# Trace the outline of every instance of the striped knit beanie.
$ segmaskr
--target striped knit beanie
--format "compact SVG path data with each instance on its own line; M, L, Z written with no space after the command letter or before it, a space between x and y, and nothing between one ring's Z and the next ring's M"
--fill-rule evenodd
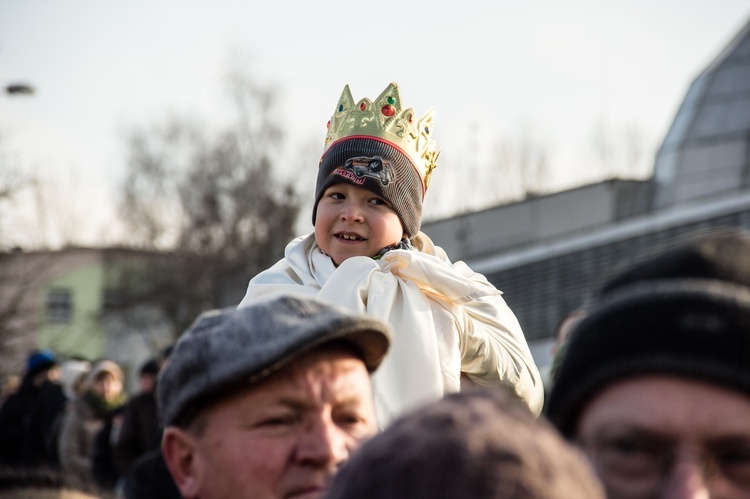
M331 145L321 159L317 178L315 199L312 217L313 226L315 224L318 204L327 188L338 183L346 183L366 189L385 199L396 212L402 224L405 234L410 238L417 234L421 226L423 189L421 178L408 156L388 141L374 137L358 136L349 136Z

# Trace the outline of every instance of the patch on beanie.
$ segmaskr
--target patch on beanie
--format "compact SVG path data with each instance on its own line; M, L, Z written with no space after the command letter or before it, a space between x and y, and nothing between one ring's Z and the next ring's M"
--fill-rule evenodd
M362 185L367 178L372 178L380 182L383 187L396 180L395 172L390 161L385 160L379 156L360 156L347 159L343 167L335 169L332 174L338 175L348 179L358 185Z

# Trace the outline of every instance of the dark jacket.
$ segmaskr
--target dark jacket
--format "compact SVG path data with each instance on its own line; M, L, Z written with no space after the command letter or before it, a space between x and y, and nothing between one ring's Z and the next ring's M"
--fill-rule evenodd
M55 429L58 418L64 411L66 398L60 384L45 380L40 386L35 386L27 376L17 392L6 399L0 411L0 463L13 467L35 467L39 466L57 468L59 464L56 448L56 438Z
M125 482L124 495L126 499L181 499L182 496L169 471L160 449L147 453L136 460Z
M154 394L150 392L144 392L134 397L125 407L122 425L114 447L115 462L119 471L124 474L128 473L135 460L147 452L160 448L162 430L158 420L156 400Z
M120 430L124 409L123 405L106 416L104 425L95 438L91 458L91 462L93 477L97 484L105 490L114 490L120 476L119 472L115 465L114 456L114 443Z

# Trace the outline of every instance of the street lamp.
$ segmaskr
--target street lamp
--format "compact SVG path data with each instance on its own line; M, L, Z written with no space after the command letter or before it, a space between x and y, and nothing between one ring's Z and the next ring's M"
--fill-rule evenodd
M35 90L31 85L17 83L15 84L9 84L5 86L5 93L12 95L30 95L34 94Z

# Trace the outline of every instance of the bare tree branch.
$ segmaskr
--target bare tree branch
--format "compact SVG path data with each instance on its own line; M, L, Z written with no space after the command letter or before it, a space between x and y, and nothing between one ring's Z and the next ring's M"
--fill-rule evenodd
M155 256L140 268L135 268L115 279L123 308L134 307L147 303L158 306L179 332L207 308L236 305L241 298L248 280L280 258L286 244L293 236L293 230L300 208L299 197L294 189L295 173L275 163L283 137L275 112L276 90L272 87L261 85L245 70L234 67L228 74L227 81L235 117L228 126L217 131L208 130L194 120L172 117L146 130L133 130L128 137L129 160L127 177L123 185L122 214L138 247L153 252ZM274 171L283 173L283 181L277 180Z

